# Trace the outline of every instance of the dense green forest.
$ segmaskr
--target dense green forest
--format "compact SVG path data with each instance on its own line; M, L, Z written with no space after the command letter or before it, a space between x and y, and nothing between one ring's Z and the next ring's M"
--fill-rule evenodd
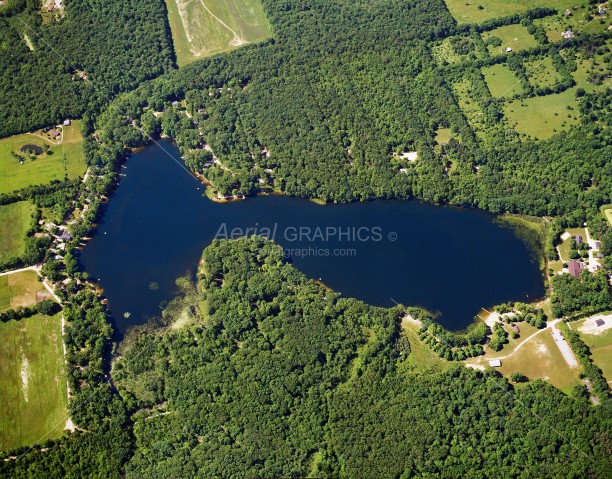
M130 0L117 2L98 0L65 0L65 17L58 22L42 24L40 0L11 0L7 8L0 11L0 137L48 126L68 118L79 118L84 115L92 115L108 104L110 99L119 92L132 89L144 81L170 70L174 63L172 45L166 18L166 8L163 0ZM24 39L25 34L31 42L34 50L30 50ZM79 75L80 71L87 75L84 81Z
M406 337L398 324L403 310L374 308L329 292L285 263L281 248L266 240L257 238L215 242L204 251L200 289L208 309L204 320L178 331L144 333L130 345L113 370L117 385L128 406L139 411L134 426L136 452L126 467L127 477L413 477L428 475L432 477L604 477L611 466L609 451L612 414L607 404L593 410L585 400L569 398L541 381L514 388L494 373L482 373L458 367L423 375L408 373L403 366Z

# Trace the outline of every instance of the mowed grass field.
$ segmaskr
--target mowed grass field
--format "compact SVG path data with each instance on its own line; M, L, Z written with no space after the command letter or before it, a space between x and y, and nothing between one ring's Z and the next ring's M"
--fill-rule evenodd
M80 122L75 121L69 126L63 127L63 142L58 145L48 139L41 132L29 133L0 139L0 193L7 193L21 189L31 185L46 184L55 179L61 180L66 176L72 180L84 174L86 166L82 144L83 140L80 129ZM39 146L49 145L51 154L42 153L33 160L29 159L27 154L20 153L18 149L27 144L31 144ZM11 155L12 151L26 157L24 164L20 164L18 160Z
M481 36L484 41L492 37L496 37L500 38L502 42L501 46L497 46L489 45L488 50L492 55L499 54L506 54L505 50L509 47L514 52L528 49L537 46L537 40L530 34L525 26L518 24L510 25L499 27L489 31L483 32Z
M15 308L21 306L27 307L37 303L37 293L51 299L51 295L47 291L36 272L31 270L28 270L8 275L0 276L0 310L10 308Z
M19 202L0 206L0 262L14 256L20 256L23 252L25 235L29 228L34 207L30 202L26 201Z
M517 94L522 93L522 89L518 79L512 71L505 64L495 64L495 65L481 69L490 92L495 98L506 97L511 97Z
M0 405L0 451L33 444L44 438L49 440L63 435L67 411L67 391L61 333L61 314L51 317L36 315L22 320L0 323L0 390L2 394Z
M272 36L270 27L260 0L166 0L170 24L178 65L182 66L207 56L236 48L244 44L261 41Z
M508 16L517 13L521 13L538 7L565 8L574 5L562 0L478 0L474 1L458 0L445 0L448 9L458 23L478 23L495 18Z

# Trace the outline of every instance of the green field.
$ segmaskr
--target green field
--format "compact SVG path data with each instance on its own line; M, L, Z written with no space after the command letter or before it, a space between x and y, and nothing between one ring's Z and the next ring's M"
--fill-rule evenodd
M525 62L524 64L527 76L529 81L533 87L538 88L552 87L563 79L557 71L553 64L551 57L546 57L542 59L539 58L535 60Z
M44 295L46 299L51 297L35 272L31 270L28 270L8 275L0 276L0 310L8 308L15 308L21 306L27 307L37 303L37 293Z
M448 128L438 128L435 133L435 140L437 144L442 145L447 144L453 137L452 131Z
M20 256L23 252L25 235L30 226L33 206L27 200L19 202L0 206L0 238L3 238L0 242L0 262L5 261L9 258L15 256Z
M46 184L55 179L62 179L66 177L73 179L83 175L86 169L84 154L82 147L82 137L80 129L80 122L75 121L69 126L63 128L62 144L58 144L41 131L8 137L0 140L0 193L7 193L37 184ZM32 159L26 154L19 151L21 147L28 144L39 146L49 145L51 154L43 153ZM23 165L13 156L12 152L22 155L25 159Z
M522 89L519 80L511 70L505 64L495 64L495 65L481 69L490 92L495 98L505 97L507 98L522 93Z
M63 434L67 411L67 394L61 333L61 315L50 317L38 315L24 319L0 324L0 391L2 391L2 401L0 405L0 450L31 445L43 439L57 438Z
M482 33L482 39L486 42L488 38L495 37L500 38L502 42L501 46L497 46L489 45L488 47L490 54L506 54L506 48L511 48L513 52L524 50L537 46L537 40L530 34L525 26L518 24L514 24L496 28Z
M548 7L564 9L573 4L570 2L558 0L485 0L469 2L465 0L445 0L447 7L458 23L477 23L495 18L508 16L517 13L522 13L537 7Z
M272 36L271 29L266 17L260 0L166 0L170 24L178 65L182 66L207 56L236 48L244 44L261 41Z
M546 139L561 131L566 130L578 123L578 114L575 96L576 88L571 88L559 94L553 94L541 97L535 97L523 100L515 100L504 105L504 113L509 122L518 133L538 139Z

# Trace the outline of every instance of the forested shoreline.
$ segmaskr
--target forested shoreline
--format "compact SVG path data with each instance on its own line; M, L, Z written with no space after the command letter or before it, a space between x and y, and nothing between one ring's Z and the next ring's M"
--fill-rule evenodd
M82 116L89 176L86 183L63 181L1 195L2 205L29 198L38 209L53 207L65 215L91 197L90 208L74 227L64 260L50 260L44 272L58 282L68 325L65 338L71 390L70 415L80 429L62 439L2 454L0 472L4 477L361 477L605 477L612 467L610 400L592 408L586 396L568 396L542 381L513 385L496 373L475 371L453 363L426 373L411 372L411 342L421 341L450 362L481 354L487 328L477 327L462 336L445 331L423 313L421 335L412 337L400 327L403 308L378 309L323 289L284 261L279 247L260 238L215 243L203 252L204 271L189 309L194 321L181 329L141 330L117 353L106 307L75 261L83 238L92 235L104 201L116 185L121 166L131 152L164 135L176 141L188 167L208 180L221 197L274 191L331 202L363 201L378 198L419 198L435 203L479 208L495 213L551 217L545 248L549 259L555 259L558 238L566 228L588 224L593 235L602 238L605 268L612 266L612 231L599 209L612 201L611 89L581 92L575 103L581 119L575 126L546 140L520 139L503 118L501 104L488 91L479 69L503 60L470 58L460 65L439 65L429 45L451 37L473 38L485 30L520 22L534 32L539 44L519 56L552 55L562 78L554 93L571 89L572 55L594 55L612 36L610 32L580 37L563 46L571 53L562 58L532 21L551 13L543 8L477 25L457 25L442 0L388 0L381 2L263 0L275 38L176 69L163 0L115 2L67 0L65 19L43 26L37 0L12 0L0 13L3 53L0 57L0 137ZM606 272L554 278L553 312L571 317L612 307L612 295ZM487 132L485 139L460 107L453 84L467 78L472 84ZM588 376L602 392L608 387L579 340L569 335ZM27 254L3 268L33 263L43 259L44 242L31 238ZM553 93L526 85L521 59L511 65L526 87L517 100ZM185 298L179 298L163 321L175 322ZM449 129L453 138L441 145L435 140L439 129ZM539 325L544 319L539 310L523 313ZM33 52L23 40L25 31L32 31ZM506 338L498 331L493 339L501 345ZM407 152L418 153L416 162L406 160Z

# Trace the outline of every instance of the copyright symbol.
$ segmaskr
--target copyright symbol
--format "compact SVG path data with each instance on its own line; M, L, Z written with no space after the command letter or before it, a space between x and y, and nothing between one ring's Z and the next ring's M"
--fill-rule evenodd
M398 237L397 233L395 232L390 232L388 235L388 239L391 241L396 241Z

